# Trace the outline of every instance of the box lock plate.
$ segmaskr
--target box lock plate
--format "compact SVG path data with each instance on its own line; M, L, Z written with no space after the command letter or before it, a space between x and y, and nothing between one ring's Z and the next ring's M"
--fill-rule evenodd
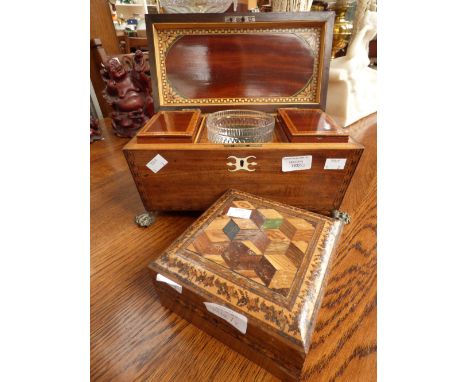
M255 169L250 167L256 166L258 164L255 162L249 162L250 158L256 159L256 157L255 156L251 156L243 157L239 158L235 156L230 156L226 159L233 161L226 163L228 167L233 167L233 169L228 169L228 171L232 172L236 172L242 170L251 172L255 171Z

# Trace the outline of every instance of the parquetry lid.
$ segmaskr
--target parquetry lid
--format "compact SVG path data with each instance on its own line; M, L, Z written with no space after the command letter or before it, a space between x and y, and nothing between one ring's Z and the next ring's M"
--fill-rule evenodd
M155 271L197 294L206 298L208 302L219 304L248 317L248 325L255 325L279 336L304 353L308 351L313 327L331 257L343 225L340 221L307 211L268 200L235 190L229 190L194 223L165 251L149 266ZM236 215L231 208L248 210L244 218L231 216Z
M279 107L297 107L325 109L334 16L333 12L302 12L294 13L199 14L146 14L146 22L150 53L151 72L155 110L164 109L199 108L204 112L233 108L248 108L274 112Z

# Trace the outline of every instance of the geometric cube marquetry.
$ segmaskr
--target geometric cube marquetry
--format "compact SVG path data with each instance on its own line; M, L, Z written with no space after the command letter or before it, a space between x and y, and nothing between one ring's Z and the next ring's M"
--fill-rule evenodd
M259 277L254 269L250 269L246 270L236 270L236 273L240 274L245 277L261 285L266 286L260 277Z
M218 217L213 220L206 228L204 232L206 233L211 242L223 242L230 241L230 239L223 231L223 229L228 223L231 219L228 217L224 216L222 217Z
M227 247L223 253L222 257L228 266L233 270L251 270L259 263L263 256L255 253L249 249L241 242L236 241L232 241Z
M223 229L223 232L228 236L230 240L233 240L236 235L240 230L240 229L236 223L231 219L225 226Z
M301 250L301 252L305 254L309 245L309 242L301 241L297 241L293 240L292 243L294 243L295 246Z
M266 250L268 246L271 242L266 233L259 230L258 231L246 238L239 238L246 247L254 253L258 255L263 255ZM239 237L237 235L236 239Z
M266 229L275 229L279 227L283 222L283 216L277 211L273 209L255 209L252 213L250 219L256 223L258 227Z
M272 289L282 289L286 288L289 289L295 277L297 270L296 266L293 263L286 255L265 255L259 264L258 271L258 275L267 286Z
M265 254L270 254L274 255L279 254L284 254L287 250L290 244L291 240L278 229L270 229L264 231L270 241L265 251Z
M307 222L303 218L289 217L284 219L284 221L280 228L283 233L292 240L300 241L304 241L308 242L312 239L314 231L315 230L313 225Z
M304 256L304 252L294 243L296 242L291 242L285 254L288 259L293 263L296 268L298 268L301 264Z
M232 239L241 240L248 239L252 236L256 234L259 230L256 224L250 219L232 218L230 222L226 226L224 229L225 234L230 237L231 241Z
M227 263L226 263L221 255L204 255L203 257L217 264L221 265L225 267L229 267Z
M221 242L213 242L208 236L206 232L201 232L192 243L193 249L189 248L195 252L204 255L221 255L227 247L229 245L229 241Z
M188 250L201 256L205 259L229 269L275 291L277 293L287 297L297 273L297 269L301 266L315 231L315 225L303 218L280 212L273 208L258 207L248 200L233 200L221 209L206 223L206 227L198 232L187 246ZM252 210L249 219L227 216L228 210L233 207Z

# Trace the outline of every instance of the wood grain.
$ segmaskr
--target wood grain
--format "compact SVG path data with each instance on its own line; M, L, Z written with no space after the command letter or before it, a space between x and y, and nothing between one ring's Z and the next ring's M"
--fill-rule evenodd
M321 110L311 109L289 108L279 108L277 111L277 117L290 142L317 142L321 143L334 142L348 142L348 136L343 129L341 129L331 117Z
M256 195L294 206L326 214L339 207L363 151L363 146L351 140L347 143L301 143L277 142L273 143L224 145L197 141L193 144L139 144L137 136L125 146L124 151L142 200L147 211L203 211L210 207L227 189L236 189L247 192L255 190ZM313 156L312 167L306 170L282 172L282 158L287 157L308 156ZM327 158L339 158L346 159L345 171L324 169ZM145 166L158 154L167 160L168 165L156 173ZM232 171L233 156L245 160L250 157L250 171ZM202 135L207 128L203 121L198 133ZM282 130L278 125L275 130Z
M291 33L253 36L248 34L240 35L217 35L183 36L172 45L167 53L166 60L166 67L168 80L178 95L186 98L245 98L268 97L289 97L300 91L307 83L312 76L315 58L306 42L297 35ZM290 53L279 56L275 53L282 50Z
M146 266L196 219L197 214L162 214L151 228L139 229L133 222L135 213L144 210L121 149L127 140L114 137L109 129L104 128L105 140L91 144L91 374L91 381L278 381L269 373L161 306L146 271ZM308 357L303 372L302 381L376 381L376 158L375 153L376 121L374 115L350 128L348 133L367 146L341 207L352 215L352 222L344 229L340 245L332 267Z
M254 17L256 22L229 22L230 14L147 14L145 19L149 41L154 41L149 46L151 68L153 91L155 110L164 109L168 110L189 107L199 107L204 113L231 108L243 108L253 104L257 110L272 112L279 107L293 107L298 106L325 109L332 34L333 12L263 13L234 15L240 19Z

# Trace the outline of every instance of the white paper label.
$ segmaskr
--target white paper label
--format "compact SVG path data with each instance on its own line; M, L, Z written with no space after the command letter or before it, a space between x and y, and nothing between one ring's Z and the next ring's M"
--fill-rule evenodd
M282 170L283 172L287 172L312 169L311 168L312 164L312 158L311 154L306 156L286 157L282 157Z
M146 164L146 165L149 169L155 173L156 173L168 163L166 159L164 158L159 154L157 154L151 161Z
M347 159L345 158L327 158L325 164L324 169L329 170L340 170L344 169L346 162Z
M247 330L247 325L248 321L247 317L221 305L213 303L205 302L204 303L208 311L225 320L226 321L242 333L245 334Z
M227 213L227 216L245 219L249 219L251 215L252 210L240 208L230 207Z
M157 274L156 279L156 281L163 282L167 284L177 291L178 293L182 293L182 286L169 279L164 276L160 274Z

